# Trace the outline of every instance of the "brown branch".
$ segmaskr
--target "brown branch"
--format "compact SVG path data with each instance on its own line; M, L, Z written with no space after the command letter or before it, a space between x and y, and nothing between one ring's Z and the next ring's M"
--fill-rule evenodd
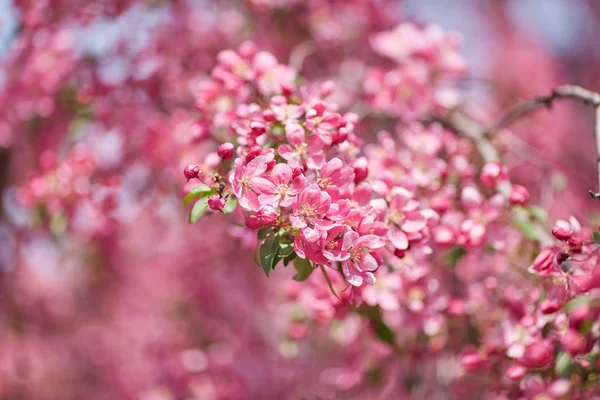
M553 89L549 95L536 97L516 104L508 109L498 121L487 128L482 128L481 124L474 119L458 109L451 110L445 118L434 118L422 121L426 123L439 122L448 129L461 133L473 140L484 160L489 161L498 160L498 155L494 147L487 138L488 135L512 124L542 107L550 108L555 101L561 99L573 99L595 108L595 119L594 134L596 142L596 149L598 173L598 192L590 190L589 194L594 198L600 198L600 94L575 85L564 85Z
M593 106L597 108L600 106L600 94L575 85L564 85L554 89L548 96L540 96L527 100L521 102L513 106L506 111L504 116L486 130L486 134L497 131L502 128L510 125L525 116L531 113L541 107L551 107L554 101L560 99L575 99L583 102L584 104Z

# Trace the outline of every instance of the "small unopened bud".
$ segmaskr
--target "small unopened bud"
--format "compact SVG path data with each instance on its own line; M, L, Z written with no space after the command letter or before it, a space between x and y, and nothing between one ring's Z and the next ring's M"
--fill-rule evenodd
M508 171L506 167L497 162L490 162L485 164L481 171L480 178L481 183L486 187L493 187L499 182L506 180L508 176Z
M581 239L575 236L572 236L567 239L567 244L568 244L571 251L576 252L580 252L582 249L583 244L582 243Z
M262 224L259 218L255 215L250 215L246 217L245 225L250 229L258 229L262 227Z
M226 202L225 199L216 194L209 197L207 202L209 207L213 210L218 211L222 210L225 206Z
M514 205L525 205L528 201L530 196L528 190L524 187L520 185L512 185L512 190L510 194L509 199L510 203Z
M226 160L228 160L232 158L234 154L234 145L231 143L227 142L220 145L217 152L219 156Z
M394 253L395 256L401 259L404 258L405 254L405 250L397 249L396 249Z
M478 371L482 366L484 362L483 357L479 353L475 352L470 352L465 354L461 357L460 361L463 367L466 371L470 373Z
M584 353L588 346L588 342L587 339L574 329L571 328L565 333L561 340L562 347L573 356Z
M519 365L513 365L507 369L506 374L507 377L512 380L519 380L525 375L527 371L526 370L523 366Z
M251 161L258 156L261 155L262 151L261 147L256 145L256 146L251 147L248 151L247 155L246 156L246 162L250 162Z
M367 178L369 172L368 165L368 161L365 157L361 157L357 159L356 159L353 164L352 166L354 170L355 175L354 180L355 183L359 183L363 181Z
M200 168L198 165L190 164L191 165L186 165L183 172L185 177L189 182L190 179L199 178Z
M561 308L561 304L555 301L549 300L545 300L540 303L540 310L541 310L543 314L550 314L554 313L560 309Z
M265 205L259 210L257 215L263 225L270 225L274 224L277 220L279 215L277 211L274 207L269 205Z
M557 225L552 229L552 233L558 240L565 241L573 234L572 230L568 229L562 226Z
M526 347L523 357L521 360L522 364L530 368L535 369L542 369L546 367L553 361L555 353L555 349L551 343L547 341L541 341L532 343Z

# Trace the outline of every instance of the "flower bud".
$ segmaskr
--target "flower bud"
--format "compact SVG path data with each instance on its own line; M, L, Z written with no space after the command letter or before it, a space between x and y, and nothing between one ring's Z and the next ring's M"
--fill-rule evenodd
M198 165L191 164L185 166L183 173L186 179L189 181L190 179L199 178L200 168Z
M368 167L368 161L365 157L361 157L357 159L353 163L352 167L354 170L355 175L354 180L355 184L363 181L367 178L369 172Z
M250 215L246 217L245 225L250 229L254 229L252 230L258 229L262 227L262 224L259 218L255 215Z
M440 225L433 229L433 239L436 244L443 248L450 247L455 243L456 239L453 229L448 226L444 225Z
M588 342L584 336L574 329L570 328L563 336L561 340L562 347L573 356L584 353L588 346Z
M534 260L532 265L532 269L540 275L544 276L549 275L553 271L554 267L553 259L554 259L553 251L550 249L543 249Z
M506 375L509 379L517 381L521 379L526 373L526 369L523 366L519 365L514 365L510 367L506 370Z
M573 233L573 231L563 226L557 225L555 225L552 230L552 233L558 240L565 241L570 238Z
M279 214L276 209L272 206L268 205L263 205L265 206L262 206L257 215L260 220L261 223L265 225L271 225L275 223L277 221Z
M525 205L528 201L530 196L528 190L524 187L520 185L512 185L512 190L510 194L509 199L510 203L514 205Z
M470 352L461 356L460 361L463 367L466 371L470 373L478 371L483 366L484 360L482 356L477 352Z
M526 348L524 354L521 360L520 360L523 365L529 368L536 369L543 369L549 365L553 361L555 353L555 350L551 343L547 341L539 341L529 344Z
M540 304L540 309L543 314L550 314L554 313L560 309L561 308L561 304L555 301L550 300L546 299L547 300L543 300Z
M568 316L569 318L569 326L573 328L577 329L587 320L591 319L591 309L589 304L584 303L576 307L570 311Z
M583 244L582 243L581 239L575 236L572 236L567 239L567 244L568 244L571 251L579 253L582 249Z
M234 154L234 145L231 143L227 142L220 145L217 152L219 156L226 160L228 160L232 158Z
M461 203L464 208L468 210L472 210L480 208L483 202L482 196L476 188L472 186L467 186L462 190L461 197Z
M483 186L488 187L493 187L499 182L506 180L508 176L508 171L506 167L497 162L489 162L483 166L480 176L480 180Z
M246 162L250 162L251 161L258 156L261 155L262 151L261 147L257 145L255 145L249 149L247 154L246 157Z
M224 207L226 203L225 199L216 194L209 197L207 202L209 207L213 210L218 211L222 210Z

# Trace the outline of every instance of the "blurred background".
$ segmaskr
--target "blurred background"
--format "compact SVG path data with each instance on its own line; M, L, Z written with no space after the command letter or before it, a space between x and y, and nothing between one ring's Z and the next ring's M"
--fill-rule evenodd
M360 349L360 322L349 318L340 323L313 328L308 334L288 320L303 309L286 298L288 271L279 271L267 280L252 259L253 239L214 214L190 226L183 205L183 164L200 161L212 146L204 141L209 133L194 113L194 90L214 65L217 52L250 40L297 68L306 78L336 80L340 106L352 108L366 67L376 63L368 42L372 33L393 28L400 21L436 24L463 34L463 53L472 67L468 77L458 83L460 91L482 119L493 120L517 100L548 93L558 84L571 83L600 91L599 2L595 0L239 0L235 1L97 0L0 0L0 399L254 399L393 398L385 394L372 392L353 362ZM591 112L580 105L565 102L521 120L497 143L513 171L513 180L530 188L533 201L550 210L552 218L576 217L596 221L595 206L586 193L597 186ZM364 140L372 140L377 132L362 129Z

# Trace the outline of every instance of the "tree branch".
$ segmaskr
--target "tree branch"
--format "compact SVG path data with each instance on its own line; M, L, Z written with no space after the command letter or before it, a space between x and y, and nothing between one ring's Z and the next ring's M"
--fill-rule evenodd
M439 122L448 129L463 134L473 140L479 151L485 161L493 161L499 158L495 149L487 138L488 135L512 124L542 107L550 108L555 100L566 99L573 99L594 107L595 111L595 117L594 134L596 142L596 152L598 172L598 193L590 189L589 194L594 198L600 198L600 94L575 85L564 85L553 89L549 95L536 97L516 104L508 109L499 120L487 128L482 128L481 124L458 109L451 110L445 118L431 118L424 123Z

